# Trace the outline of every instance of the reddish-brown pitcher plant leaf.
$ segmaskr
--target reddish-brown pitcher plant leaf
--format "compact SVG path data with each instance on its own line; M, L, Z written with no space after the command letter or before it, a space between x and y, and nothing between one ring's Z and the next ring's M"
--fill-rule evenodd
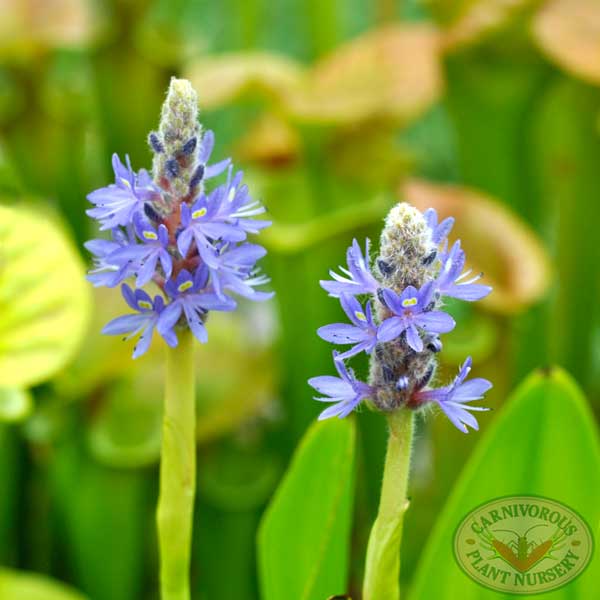
M318 63L308 75L303 88L289 97L287 107L293 116L302 121L327 124L346 124L369 119L390 119L403 122L411 120L424 112L442 94L443 80L440 59L439 33L432 27L427 25L392 25L370 32L344 45Z
M593 84L600 84L600 3L596 0L550 0L541 9L533 21L533 31L534 39L547 56L568 72Z
M298 87L304 70L297 62L282 55L264 52L246 52L244 53L230 53L201 59L191 64L185 76L200 93L200 101L203 109L212 109L234 101L243 96L258 93L274 100L291 93Z
M535 233L506 207L480 192L465 187L433 184L420 180L408 180L401 190L402 198L422 210L431 207L437 209L440 219L453 215L457 220L450 239L460 239L471 260L468 266L476 272L482 271L485 275L481 282L492 286L495 290L480 303L490 310L504 314L513 314L522 310L542 297L550 283L550 266L546 251Z

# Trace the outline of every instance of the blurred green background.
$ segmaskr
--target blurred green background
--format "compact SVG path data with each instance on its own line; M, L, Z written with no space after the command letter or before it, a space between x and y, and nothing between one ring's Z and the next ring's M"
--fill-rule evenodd
M156 599L156 544L154 526L160 427L162 353L158 343L145 359L130 361L131 344L100 336L101 325L124 309L117 291L92 291L82 276L89 259L81 244L95 233L86 213L86 193L111 181L110 153L129 154L135 170L150 165L146 134L155 127L170 76L189 77L199 93L202 123L217 133L216 159L231 154L275 222L260 239L270 251L264 265L277 295L273 302L210 318L210 343L198 351L198 423L199 483L193 577L197 599L258 599L255 550L256 528L297 442L319 411L306 378L331 372L331 347L316 336L316 328L341 316L339 306L317 284L341 262L352 237L377 239L385 212L400 199L458 218L451 240L460 237L472 264L496 290L481 306L451 306L459 325L446 339L439 379L450 376L468 353L473 356L476 373L495 382L488 403L498 409L516 384L535 367L558 363L574 376L598 417L600 406L600 295L598 228L600 213L600 4L592 0L219 0L5 0L0 5L0 424L0 564L65 580L93 600ZM419 422L412 487L412 509L405 530L402 578L408 587L436 517L479 434L464 436L439 417ZM376 509L386 433L382 417L363 411L359 419L355 517L352 539L351 588L357 599L366 539ZM495 418L491 412L480 419L484 431ZM356 370L367 370L363 357Z

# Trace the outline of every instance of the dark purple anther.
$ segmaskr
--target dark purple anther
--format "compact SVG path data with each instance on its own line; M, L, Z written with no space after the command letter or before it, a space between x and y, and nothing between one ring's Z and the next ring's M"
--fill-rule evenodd
M175 159L170 159L165 163L165 168L167 175L169 179L173 179L177 177L180 169L178 161Z
M185 155L191 155L194 151L196 149L197 143L197 139L196 137L192 137L185 143L182 149L182 153Z
M156 132L151 132L148 138L148 142L150 146L155 153L160 154L164 152L164 147L159 138Z
M196 168L192 177L190 181L190 189L195 188L202 180L204 176L205 168L203 164L199 164Z

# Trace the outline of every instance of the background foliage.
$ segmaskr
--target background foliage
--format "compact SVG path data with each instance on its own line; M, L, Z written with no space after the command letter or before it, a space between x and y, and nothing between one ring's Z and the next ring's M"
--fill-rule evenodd
M384 420L365 411L337 434L312 428L260 529L259 571L256 544L259 522L299 440L319 411L305 380L330 368L330 349L314 332L341 312L317 284L339 262L353 236L377 238L383 215L399 199L457 216L456 234L496 292L479 308L453 306L461 325L448 337L439 378L449 377L466 354L473 354L477 374L494 381L489 404L501 409L510 391L534 368L557 363L570 373L587 396L587 407L578 392L539 390L518 408L483 416L481 426L495 432L477 452L439 521L419 573L416 564L463 466L481 436L460 434L440 418L419 422L412 479L412 504L405 528L402 583L419 598L442 597L422 579L445 534L444 521L460 500L465 512L483 500L470 482L485 451L497 456L527 456L552 425L552 443L544 442L540 466L576 446L580 469L567 477L568 498L581 512L600 491L585 475L597 468L597 421L600 404L600 289L596 228L600 218L600 6L593 0L334 0L329 2L285 0L47 0L43 2L9 0L0 7L0 449L0 549L2 598L79 598L61 588L13 571L24 569L65 581L93 600L126 600L155 598L156 548L153 515L157 486L162 354L158 347L145 359L131 362L129 344L100 336L101 325L120 310L117 293L93 292L82 281L87 256L81 246L93 227L84 214L87 192L110 181L110 154L130 154L135 169L150 164L145 135L155 127L169 77L188 76L199 91L203 123L217 133L216 155L233 155L276 223L264 236L275 302L210 319L210 344L198 352L199 463L193 575L196 598L252 600L259 597L258 573L275 568L274 561L288 558L297 576L291 597L324 600L322 589L348 579L354 599L358 598L366 537L376 509L385 441ZM282 527L296 509L285 490L303 488L317 530L331 512L342 519L331 526L339 539L313 573L293 544L278 557L268 545L295 534ZM526 484L499 459L487 466L494 495L521 491ZM339 505L326 481L347 490L355 479L355 502ZM327 473L353 449L356 426L356 455L335 478ZM588 438L574 431L572 446L562 425L580 420ZM280 598L277 582L262 579L263 598ZM305 549L322 542L303 531ZM574 587L569 598L590 598Z

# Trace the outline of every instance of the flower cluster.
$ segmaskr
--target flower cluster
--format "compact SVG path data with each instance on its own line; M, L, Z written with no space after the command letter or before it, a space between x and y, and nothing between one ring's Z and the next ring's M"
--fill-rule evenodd
M177 331L187 327L200 342L207 341L205 323L209 310L230 311L237 307L231 293L253 300L266 300L273 295L255 288L270 281L258 272L254 264L267 253L264 248L247 240L248 234L256 234L271 223L253 218L264 212L264 208L250 197L247 186L242 183L242 172L234 173L229 159L208 165L215 139L211 131L202 132L197 119L197 95L186 80L172 79L162 111L159 131L149 134L149 144L154 154L152 175L144 170L134 172L127 157L125 166L115 154L113 160L115 183L88 194L88 200L95 206L86 212L100 223L100 231L110 231L111 239L94 239L85 244L94 257L94 266L88 276L93 285L114 287L120 284L125 301L134 312L114 319L102 331L107 334L127 335L127 339L141 335L133 353L134 359L147 351L155 329L170 346L177 346ZM206 181L225 173L225 181L206 190ZM141 288L152 285L156 294L152 296ZM123 282L132 279L135 289Z
M347 267L340 267L341 274L331 271L331 280L321 281L321 286L332 296L338 298L350 322L327 325L317 331L321 338L334 344L349 345L350 349L342 353L334 351L334 363L340 377L322 376L310 379L309 384L324 396L314 399L333 404L320 414L320 419L336 416L345 417L362 402L368 400L377 409L388 413L402 406L415 410L430 404L438 405L455 426L466 433L468 426L478 429L477 421L469 411L487 410L467 403L481 398L492 385L487 380L478 378L465 381L471 367L471 359L467 358L452 384L434 389L429 388L436 371L436 355L443 347L439 336L455 328L454 319L444 311L444 298L450 297L468 301L480 300L491 292L491 287L476 282L482 277L465 270L465 254L458 240L448 249L447 237L454 223L452 217L439 222L434 208L422 213L408 204L400 203L388 214L381 238L380 253L371 270L368 239L364 253L355 239L347 252ZM345 360L363 351L371 356L369 383L361 382L345 364Z

